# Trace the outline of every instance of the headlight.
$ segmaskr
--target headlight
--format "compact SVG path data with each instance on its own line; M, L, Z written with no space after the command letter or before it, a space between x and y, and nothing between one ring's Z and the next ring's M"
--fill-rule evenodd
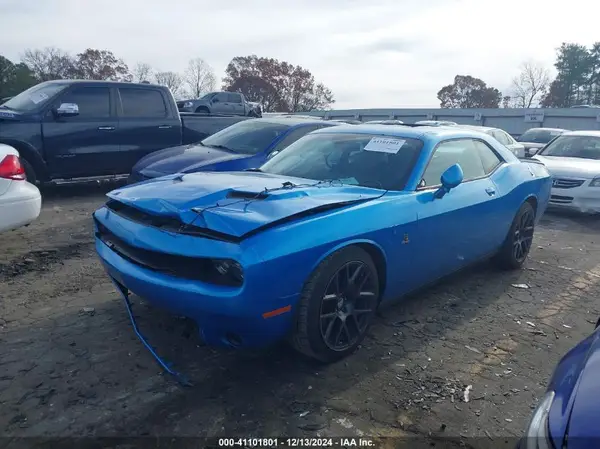
M226 284L234 286L241 286L244 279L243 274L243 270L241 266L238 262L232 260L224 259L214 259L213 262L214 268L218 275L222 277L222 279Z
M193 105L193 103L191 102L185 102L183 106L184 107L186 108L194 106Z
M590 184L590 187L600 187L600 176L594 178Z
M549 391L542 399L534 413L529 424L523 444L519 445L520 449L552 449L553 446L549 439L548 430L548 415L555 396L554 391Z

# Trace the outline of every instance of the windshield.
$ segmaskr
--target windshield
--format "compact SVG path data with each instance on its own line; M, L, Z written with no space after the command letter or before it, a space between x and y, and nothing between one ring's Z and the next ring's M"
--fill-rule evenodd
M368 134L356 134L320 133L306 135L275 156L261 167L261 171L268 173L320 181L336 180L342 183L391 190L403 190L423 145L421 140L409 138L399 138Z
M560 136L546 147L545 147L541 153L544 156L567 157L600 160L600 137L588 136Z
M530 129L520 136L517 140L520 142L527 142L545 144L549 142L554 138L562 134L562 132L557 130L535 129Z
M1 106L4 108L17 111L31 111L36 109L46 102L49 99L53 97L68 86L67 84L59 83L41 83L26 90L10 99Z
M201 100L208 100L213 97L213 96L217 94L215 92L211 92L211 93L206 94L199 99Z
M270 122L259 119L251 119L236 123L208 137L201 142L203 145L215 147L237 153L246 154L256 154L267 149L272 142L289 128L291 125Z

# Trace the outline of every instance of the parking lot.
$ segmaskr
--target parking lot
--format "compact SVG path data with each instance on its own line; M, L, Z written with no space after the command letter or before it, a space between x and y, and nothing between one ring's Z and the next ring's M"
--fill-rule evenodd
M67 186L46 191L42 214L31 226L0 235L0 432L13 436L134 435L205 436L358 435L390 436L403 435L505 437L520 435L555 364L574 344L591 332L600 314L600 218L547 213L537 231L532 252L524 270L505 274L486 263L409 298L396 307L382 310L366 341L353 357L326 367L306 360L285 346L248 354L203 347L187 320L166 316L134 299L142 329L160 353L195 384L185 388L163 373L134 334L124 306L95 256L90 213L104 201L104 193L115 185L75 187ZM469 401L464 403L464 389L470 385Z

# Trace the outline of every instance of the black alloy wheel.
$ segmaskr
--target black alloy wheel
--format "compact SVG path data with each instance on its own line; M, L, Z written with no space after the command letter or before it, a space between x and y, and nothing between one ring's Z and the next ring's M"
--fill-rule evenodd
M373 259L366 250L358 246L350 246L341 249L324 259L314 271L304 285L296 312L296 321L291 337L291 342L296 349L304 354L323 362L334 362L352 353L365 337L378 307L380 294L380 280L378 271Z

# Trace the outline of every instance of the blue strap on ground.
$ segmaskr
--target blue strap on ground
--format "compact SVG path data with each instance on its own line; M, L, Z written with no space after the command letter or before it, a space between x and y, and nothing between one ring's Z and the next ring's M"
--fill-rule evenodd
M158 363L166 372L175 377L180 384L187 387L193 386L193 384L182 374L170 368L171 363L165 362L155 351L140 331L134 316L131 303L129 297L129 291L123 286L111 278L111 280L124 300L129 317L136 335Z

